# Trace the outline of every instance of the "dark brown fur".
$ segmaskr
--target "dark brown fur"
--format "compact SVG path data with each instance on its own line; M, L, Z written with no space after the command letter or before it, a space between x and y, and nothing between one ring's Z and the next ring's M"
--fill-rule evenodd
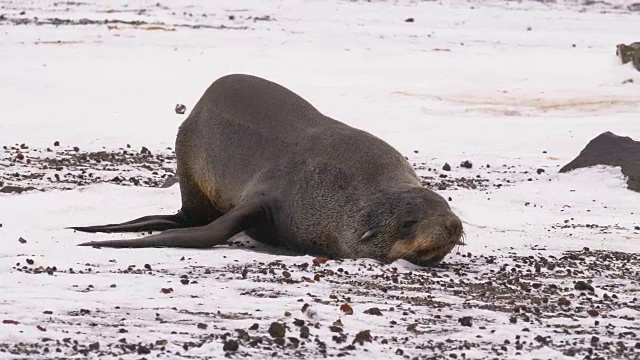
M139 239L92 242L80 245L111 247L208 247L224 243L233 235L244 230L256 240L298 251L336 258L371 258L386 262L402 258L421 265L436 264L461 240L462 224L442 197L423 187L413 169L401 154L379 138L325 116L298 95L275 83L250 75L229 75L219 79L210 86L179 129L176 142L177 167L183 206L178 214L146 217L121 224L74 228L81 231L100 232L116 232L150 230L168 230L162 233Z

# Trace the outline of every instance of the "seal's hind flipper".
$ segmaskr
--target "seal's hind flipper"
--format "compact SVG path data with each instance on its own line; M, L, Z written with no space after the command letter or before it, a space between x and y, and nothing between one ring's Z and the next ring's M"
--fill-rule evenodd
M95 233L99 232L106 233L141 232L148 231L161 231L178 228L188 227L185 216L180 212L174 215L156 215L146 216L123 223L81 227L71 227L67 228L83 232Z
M206 248L223 244L233 236L242 231L258 225L264 226L268 221L267 216L268 212L264 204L260 202L241 204L211 223L205 226L181 229L174 229L158 234L136 239L99 241L95 241L79 244L79 246L85 246L119 248L137 248L160 247L193 248Z

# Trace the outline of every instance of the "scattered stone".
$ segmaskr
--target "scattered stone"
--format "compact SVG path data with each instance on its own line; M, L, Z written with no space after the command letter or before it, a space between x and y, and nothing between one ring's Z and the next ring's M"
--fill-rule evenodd
M382 313L380 309L376 307L374 307L369 309L368 309L364 311L365 314L377 316L382 316Z
M564 297L562 297L558 300L558 304L562 306L568 306L572 303L569 300Z
M270 326L268 331L271 336L275 338L283 338L286 334L286 330L283 324L282 324L278 322L273 322Z
M229 351L234 352L238 350L239 348L239 344L236 340L232 339L229 339L225 341L223 347L223 351Z
M306 326L301 326L300 331L300 337L304 339L305 339L309 338L310 334L310 329Z
M0 193L15 193L20 194L27 191L36 190L36 188L34 187L29 186L25 187L15 186L10 186L8 185L1 188L0 189Z
M183 104L176 104L175 109L175 113L180 115L185 113L186 111L186 106Z
M330 260L329 258L321 257L317 257L312 260L312 261L314 265L318 265L323 264Z
M22 244L28 243L27 242L27 240L21 237L19 237L18 241Z
M451 166L447 163L446 162L442 168L443 171L451 171Z
M146 355L151 353L150 349L148 347L141 345L137 347L137 353L140 355Z
M330 332L341 333L344 331L342 327L333 325L329 327Z
M346 314L347 315L352 315L353 313L353 308L347 303L345 303L340 306L340 310Z
M593 286L584 281L577 281L574 286L575 289L581 291L587 291L594 292L594 290Z
M458 323L459 322L461 326L470 327L472 326L473 318L469 316L465 316L458 319Z
M616 47L616 54L618 58L622 64L632 63L636 70L640 71L640 42L635 42L628 45L624 44L618 44ZM640 8L640 3L638 5Z
M352 344L356 344L356 343L362 346L366 342L372 342L372 336L370 332L370 330L363 330L356 334L355 338L352 342Z
M464 161L459 165L463 168L471 169L472 167L472 163L470 161L466 160Z

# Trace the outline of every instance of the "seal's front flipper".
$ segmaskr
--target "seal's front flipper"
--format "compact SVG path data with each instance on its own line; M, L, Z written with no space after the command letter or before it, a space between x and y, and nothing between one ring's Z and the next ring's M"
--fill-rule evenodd
M244 230L260 225L261 227L265 226L269 223L267 206L261 202L253 202L239 205L213 222L205 226L181 229L168 230L162 233L137 239L102 241L95 241L79 244L79 246L85 246L119 248L137 248L160 247L193 248L206 248L226 243L231 237Z
M161 231L178 228L188 227L186 219L182 212L180 212L174 215L156 215L146 216L126 222L118 224L110 224L93 226L79 227L68 227L71 229L83 232L98 233L96 232L111 233L133 232L156 231Z

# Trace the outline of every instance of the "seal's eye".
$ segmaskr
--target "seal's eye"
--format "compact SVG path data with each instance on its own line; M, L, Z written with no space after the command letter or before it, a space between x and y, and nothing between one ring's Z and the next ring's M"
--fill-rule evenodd
M410 220L412 221L407 221L403 223L401 228L405 230L412 228L414 225L418 223L418 221L414 221Z

